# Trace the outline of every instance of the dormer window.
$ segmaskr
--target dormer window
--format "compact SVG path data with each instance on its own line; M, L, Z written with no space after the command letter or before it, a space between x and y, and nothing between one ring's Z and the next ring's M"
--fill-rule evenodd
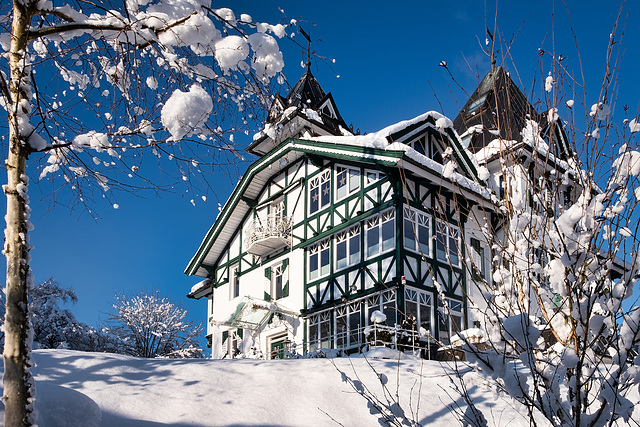
M486 99L486 95L484 95L479 98L471 103L468 108L467 110L467 114L472 115L474 114L484 106Z
M424 135L419 138L414 140L408 144L410 146L419 153L437 162L438 163L442 164L442 154L441 144L437 141L437 137L434 135L429 133Z

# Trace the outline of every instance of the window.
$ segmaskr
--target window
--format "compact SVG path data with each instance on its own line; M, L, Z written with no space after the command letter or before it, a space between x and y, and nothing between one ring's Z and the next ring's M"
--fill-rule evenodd
M428 136L424 135L422 137L414 141L410 144L418 153L428 156L428 147L426 143L426 139L427 137Z
M341 269L351 265L359 264L360 260L361 245L360 238L360 225L357 225L346 231L336 234L336 269Z
M327 311L310 316L308 320L308 337L309 351L312 352L318 349L329 348L331 347L330 327L331 311Z
M272 273L271 277L272 281L272 292L271 294L276 300L284 297L284 288L285 284L284 275L284 269L282 264L272 267Z
M482 247L481 243L478 239L472 238L470 240L472 251L471 249L472 269L472 274L474 279L485 279L486 277L484 257L484 247Z
M309 247L309 255L308 259L309 269L309 280L313 280L326 275L330 273L330 243L328 238L323 241Z
M381 173L376 171L367 171L365 175L365 187L370 185L384 178L384 174Z
M432 325L432 315L433 311L432 296L431 294L407 287L405 290L405 312L406 316L412 315L416 319L416 323L418 327L418 331L420 336L427 332L433 334Z
M240 288L239 271L239 267L236 263L236 265L230 267L229 272L230 297L230 299L237 298L240 294Z
M243 338L243 329L231 329L222 332L222 346L225 353L223 358L234 358L238 356L241 352L239 348Z
M378 254L383 253L395 247L395 215L393 210L389 210L371 218L370 218L365 221L366 235L366 256L369 258Z
M505 180L503 175L499 175L498 179L499 185L499 196L502 201L505 197L505 192L506 194L505 187Z
M431 222L430 217L424 213L418 212L407 207L404 207L404 222L403 227L404 243L404 247L411 250L420 252L426 256L431 256L430 249L430 244Z
M444 298L449 309L449 312L444 308L440 299L438 297L439 337L440 341L445 344L449 344L452 336L459 333L463 329L462 318L462 302L448 298Z
M336 200L339 200L356 191L360 188L360 173L359 169L350 168L341 166L336 166Z
M285 216L285 208L284 199L281 199L271 204L270 209L269 218L272 224L273 225L277 225L281 223Z
M459 248L459 240L460 234L458 228L441 221L437 221L436 226L436 255L438 260L448 262L454 266L458 266L460 261Z
M396 297L395 290L391 290L369 296L365 301L366 313L365 324L367 325L371 324L371 316L374 311L381 311L386 317L386 325L390 326L394 326L397 321Z
M330 182L331 170L326 170L312 178L309 182L309 193L310 199L309 212L312 214L326 207L330 204L331 197Z
M485 105L486 95L484 95L475 100L468 106L467 110L467 114L472 115L474 114Z
M341 306L336 308L336 348L347 348L356 346L360 343L362 338L361 335L362 331L361 322L361 302L356 302Z

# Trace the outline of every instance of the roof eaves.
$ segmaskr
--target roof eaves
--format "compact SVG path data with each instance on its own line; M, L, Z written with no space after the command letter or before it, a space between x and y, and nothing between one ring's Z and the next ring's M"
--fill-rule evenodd
M338 159L348 157L358 160L388 166L395 166L400 158L404 156L404 151L386 150L358 146L354 146L318 141L311 141L299 139L288 139L251 165L223 208L220 214L206 235L196 253L185 270L186 275L195 275L202 266L204 260L214 244L220 233L231 216L238 213L243 216L250 208L245 201L244 207L239 207L239 203L244 200L243 195L254 178L264 170L277 159L291 152L314 154L321 153L327 157ZM275 174L280 171L272 168L270 174Z

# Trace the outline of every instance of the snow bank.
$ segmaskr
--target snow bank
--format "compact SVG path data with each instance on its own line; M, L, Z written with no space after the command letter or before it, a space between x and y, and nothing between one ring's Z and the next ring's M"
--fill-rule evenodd
M398 380L400 405L407 414L417 412L416 420L422 425L458 425L457 420L447 406L453 403L464 406L463 401L451 387L449 376L453 371L451 366L440 362L392 358L388 360L356 358L322 359L307 359L272 361L247 359L237 360L188 360L140 359L119 355L77 352L66 350L38 350L33 353L36 366L34 372L37 383L37 406L40 427L100 425L106 427L143 425L218 426L242 425L313 426L371 426L380 424L374 409L371 413L367 402L346 380L356 378L380 399L386 402L382 384L395 393ZM514 408L513 401L487 388L477 373L469 372L463 375L469 392L492 426L529 426L529 418L525 410L520 413Z

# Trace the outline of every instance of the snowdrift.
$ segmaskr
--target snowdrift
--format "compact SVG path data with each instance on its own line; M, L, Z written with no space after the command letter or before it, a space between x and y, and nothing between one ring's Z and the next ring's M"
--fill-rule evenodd
M393 405L397 393L401 409L422 425L458 425L452 406L464 413L467 406L449 379L454 367L439 362L407 359L401 360L359 357L330 359L268 360L191 360L141 359L119 355L57 350L35 350L34 357L36 367L38 423L40 427L102 426L107 427L150 426L337 426L374 426L382 424L379 413L369 407L367 400L345 379L345 375L383 401ZM496 393L474 372L463 366L465 385L491 425L506 426L530 425L528 416L509 398ZM375 357L388 357L394 354L382 352ZM387 393L383 390L382 382L386 383Z

